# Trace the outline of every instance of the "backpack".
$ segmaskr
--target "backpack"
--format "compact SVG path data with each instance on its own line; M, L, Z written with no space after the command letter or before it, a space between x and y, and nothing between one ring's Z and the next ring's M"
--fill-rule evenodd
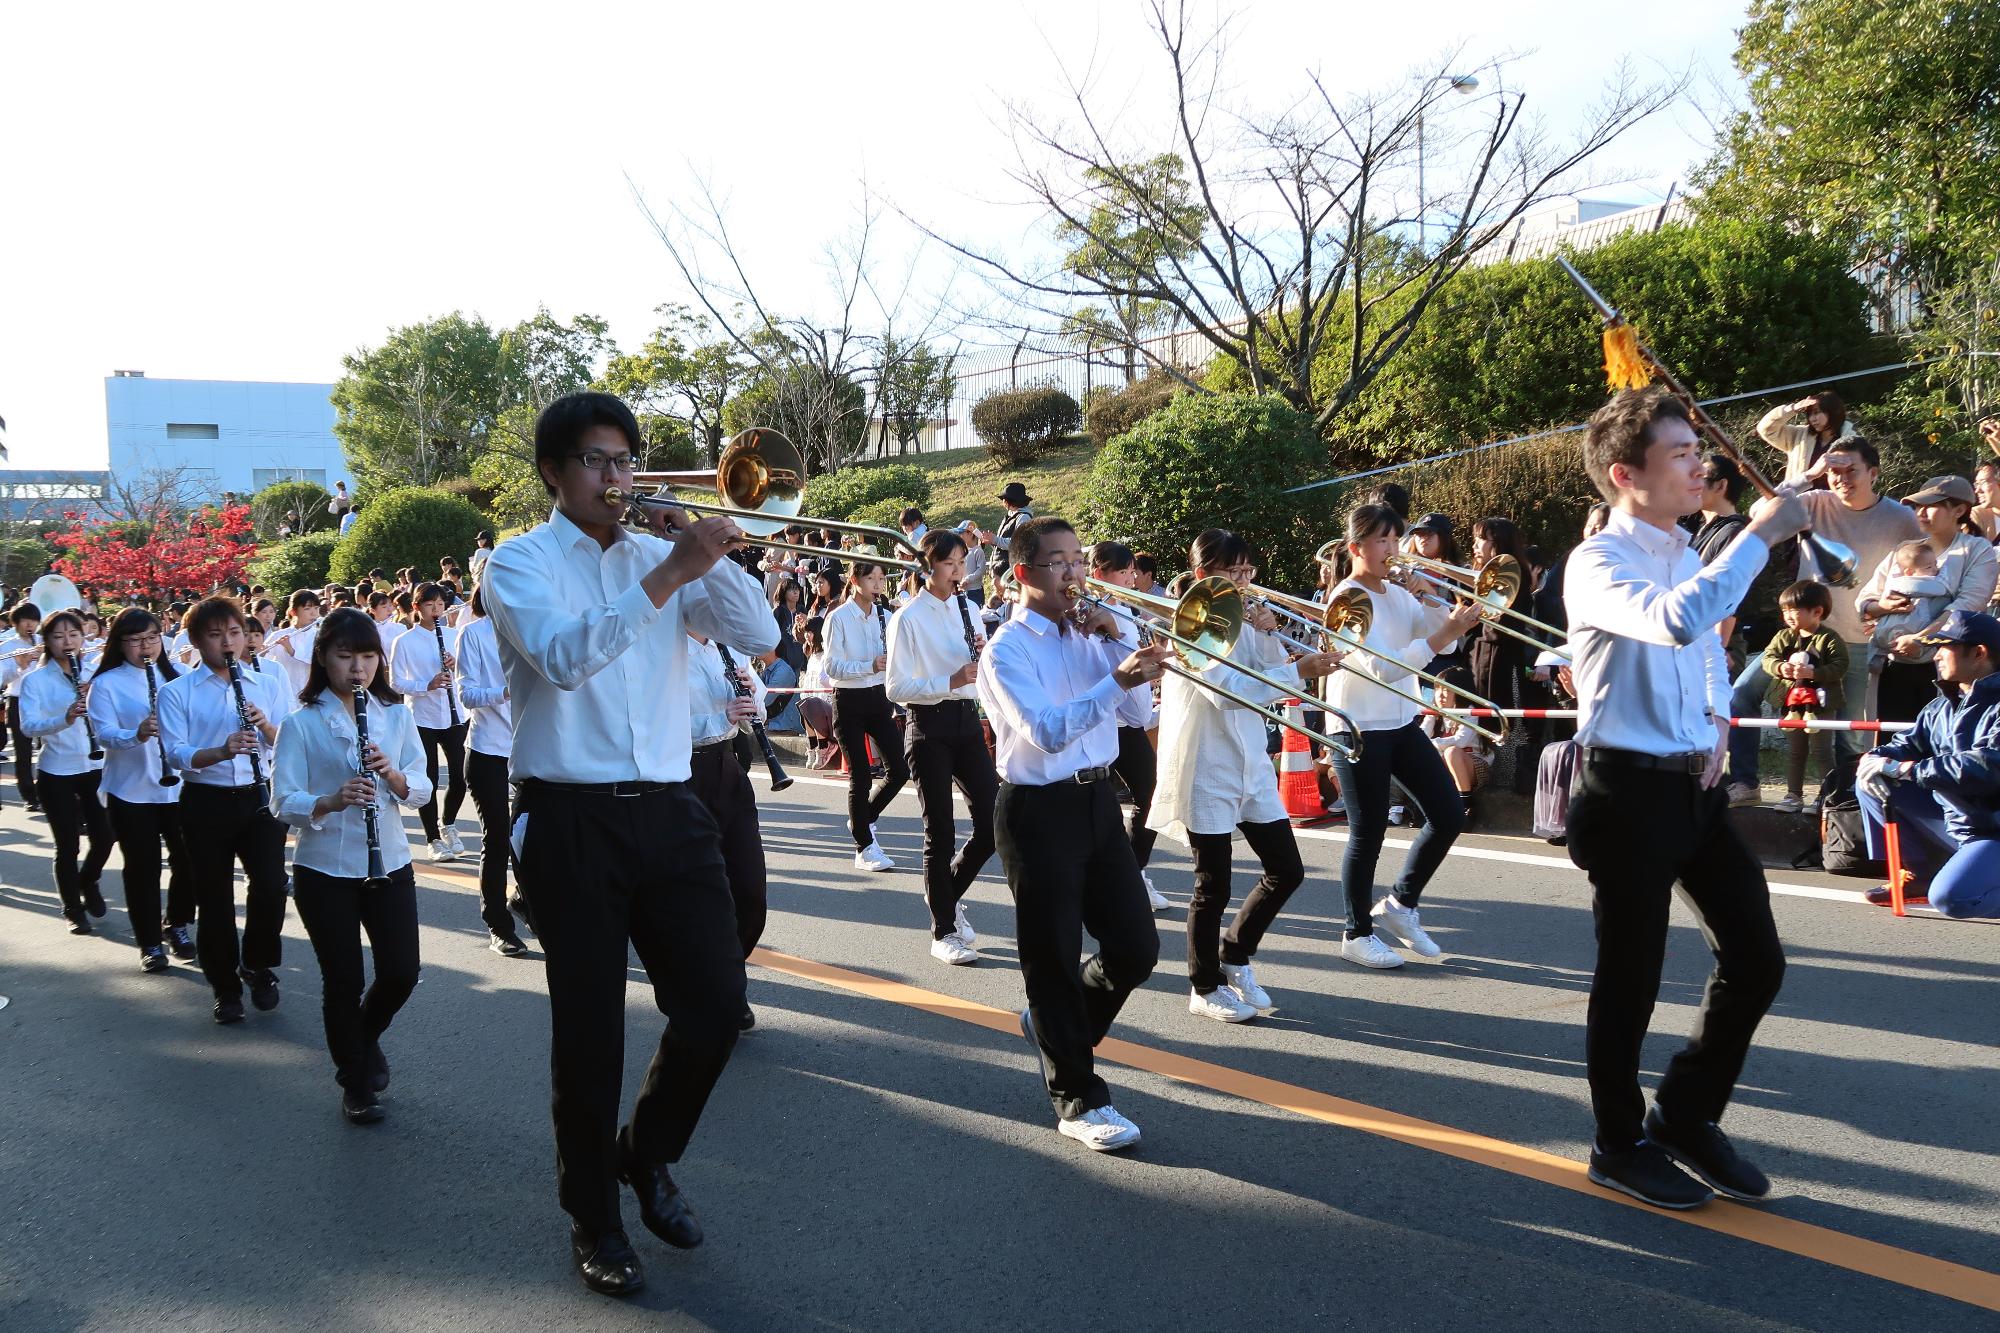
M1829 873L1850 876L1879 878L1887 874L1886 862L1871 857L1867 848L1864 821L1855 789L1859 755L1847 755L1829 770L1821 785L1821 827L1817 849L1821 866Z

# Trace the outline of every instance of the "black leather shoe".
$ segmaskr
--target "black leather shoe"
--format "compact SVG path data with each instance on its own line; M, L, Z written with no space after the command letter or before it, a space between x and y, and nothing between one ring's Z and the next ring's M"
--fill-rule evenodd
M747 1032L754 1030L756 1023L755 1013L746 1002L739 1021L739 1032Z
M252 969L238 967L238 976L250 990L252 1004L260 1011L270 1011L278 1007L280 1000L279 981L274 971L268 968Z
M192 961L197 954L187 926L167 926L164 931L164 938L166 946L174 958L186 961Z
M217 999L213 1007L214 1021L218 1024L233 1024L242 1022L246 1016L241 998Z
M142 969L149 974L167 971L170 965L164 949L157 945L142 951Z
M623 1231L615 1231L594 1237L573 1223L570 1236L573 1264L587 1287L601 1294L626 1297L643 1289L644 1276L637 1256Z
M63 915L69 923L70 934L79 935L89 935L93 933L88 919L81 909L65 909Z
M82 893L85 909L94 918L103 918L107 913L107 906L98 883L93 881L85 883L82 887Z
M1700 1206L1713 1198L1709 1188L1680 1170L1662 1149L1646 1141L1625 1152L1608 1153L1593 1149L1589 1161L1588 1178L1595 1183L1664 1209L1685 1210Z
M632 1187L639 1202L642 1220L649 1231L676 1248L691 1249L700 1245L705 1237L702 1229L685 1197L673 1180L665 1164L645 1165L638 1162L631 1148L629 1127L619 1134L620 1178Z
M386 1091L390 1084L390 1066L378 1042L371 1042L367 1053L369 1086L375 1093Z
M1690 1125L1666 1120L1656 1105L1648 1114L1643 1125L1646 1139L1717 1192L1740 1201L1760 1201L1768 1196L1771 1184L1763 1172L1738 1154L1726 1136L1713 1121Z
M372 1091L365 1089L344 1089L341 1098L341 1114L348 1123L358 1125L372 1124L383 1120L385 1112Z

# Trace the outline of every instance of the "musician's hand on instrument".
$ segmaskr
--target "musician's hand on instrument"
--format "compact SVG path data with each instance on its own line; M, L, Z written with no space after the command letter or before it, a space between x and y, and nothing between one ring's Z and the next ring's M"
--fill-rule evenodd
M1301 678L1305 680L1320 679L1333 673L1338 667L1345 654L1337 651L1326 651L1302 656L1296 660L1295 665Z
M1261 632L1274 632L1278 627L1278 616L1269 606L1257 605L1247 609L1244 614L1244 623Z
M155 717L148 715L140 723L136 730L136 737L141 742L156 738L159 734L159 728Z
M684 584L702 577L734 547L740 544L743 534L732 520L721 516L712 516L685 526L675 540L673 552L665 562Z
M1127 656L1113 674L1122 688L1133 688L1140 684L1158 679L1163 674L1167 660L1172 651L1171 644L1156 642Z
M755 718L758 710L755 702L752 698L734 697L725 704L725 719L732 724L737 725Z
M87 715L87 701L85 697L80 696L72 702L65 714L66 722L73 723Z
M955 690L972 683L976 680L978 673L978 665L976 661L971 661L957 669L950 678L949 684L951 689Z
M451 677L449 671L440 671L431 678L426 687L426 692L442 689L449 684Z
M250 703L246 700L241 709L242 719L248 728L262 729L270 725L266 716L255 704Z
M231 757L247 755L257 751L260 738L254 730L244 730L230 733L223 747Z
M1105 606L1096 606L1082 620L1080 626L1083 634L1115 638L1119 636L1120 623L1118 617Z
M1460 637L1478 627L1482 621L1483 609L1478 602L1463 602L1456 605L1448 615L1445 626L1454 632L1454 637Z
M456 670L456 656L449 652L445 652L442 656L442 668L444 672L451 672Z
M348 808L364 807L373 803L375 798L375 784L369 779L358 775L348 779L336 794L341 806Z
M1753 506L1747 531L1754 533L1768 545L1787 539L1806 529L1810 523L1810 514L1804 501L1796 495L1765 497ZM1827 456L1823 456L1808 477L1823 475Z
M648 529L655 535L670 541L677 541L679 532L688 529L692 523L690 516L680 508L649 505L635 506L629 511L641 515Z
M375 743L371 742L366 747L363 758L363 766L371 772L386 774L392 767L390 759Z

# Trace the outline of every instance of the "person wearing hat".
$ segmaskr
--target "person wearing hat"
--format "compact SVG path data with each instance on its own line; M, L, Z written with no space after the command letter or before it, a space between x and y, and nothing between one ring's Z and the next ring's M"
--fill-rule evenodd
M1882 669L1876 714L1883 721L1911 722L1938 692L1938 676L1932 665L1937 650L1924 642L1926 634L1939 628L1952 611L1978 612L1986 610L2000 581L2000 555L1969 520L1976 497L1970 482L1959 476L1935 476L1903 501L1913 509L1923 537L1935 554L1937 578L1944 584L1946 599L1936 617L1887 643L1889 656ZM1899 576L1897 551L1887 552L1853 600L1863 617L1891 617L1913 611L1915 600L1889 586Z
M1455 565L1466 564L1456 543L1453 522L1448 515L1437 512L1423 514L1405 533L1402 545L1406 553L1427 559ZM1455 640L1442 651L1433 656L1425 669L1434 675L1465 663L1462 642Z
M1913 876L1915 895L1927 895L1931 907L1949 918L2000 917L2000 621L1983 612L1955 611L1923 641L1934 653L1942 693L1923 708L1912 728L1883 743L1863 759L1857 775L1857 793L1863 812L1871 855L1882 856L1881 826L1892 819L1898 827L1903 868ZM1890 903L1887 887L1868 891L1869 902Z
M1033 517L1031 499L1022 483L1009 480L998 497L1008 511L995 531L992 543L1003 565L1007 564L1012 536L1019 527Z

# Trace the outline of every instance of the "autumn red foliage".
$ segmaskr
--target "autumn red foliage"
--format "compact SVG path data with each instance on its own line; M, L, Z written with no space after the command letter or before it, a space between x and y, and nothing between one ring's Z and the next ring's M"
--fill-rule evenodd
M249 562L257 555L248 505L234 505L223 508L207 507L185 515L162 514L146 521L87 520L73 512L65 516L77 525L49 539L68 553L55 562L57 570L78 584L96 589L100 595L114 599L139 594L170 598L199 596L217 587L242 582Z

